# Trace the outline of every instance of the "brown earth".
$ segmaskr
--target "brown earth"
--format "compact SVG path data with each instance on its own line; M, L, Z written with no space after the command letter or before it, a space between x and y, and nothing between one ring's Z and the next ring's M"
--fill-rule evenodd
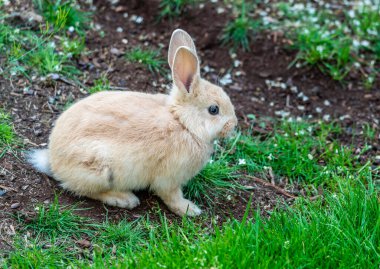
M352 130L360 130L360 125L366 122L378 128L380 111L380 84L378 79L373 90L367 91L362 88L354 75L341 84L332 80L314 68L288 68L297 53L287 48L289 41L280 33L264 33L255 37L249 52L238 51L236 58L232 58L228 46L221 46L219 39L223 28L231 14L228 8L224 14L217 14L216 8L223 3L208 3L202 8L190 8L180 19L157 21L158 1L120 1L115 5L99 0L94 3L98 10L94 14L94 24L101 26L100 30L89 30L86 41L89 53L77 60L77 65L83 72L83 83L89 87L101 74L107 73L112 85L121 89L146 92L166 92L170 82L168 78L151 74L139 65L128 63L123 57L124 52L137 45L146 45L152 48L162 48L162 55L165 56L171 33L175 28L183 28L194 37L202 62L203 74L212 81L222 83L225 74L230 73L232 77L232 83L223 85L234 103L241 127L245 128L251 124L247 118L247 114L254 114L258 119L275 118L281 113L289 112L291 116L319 120L328 115L333 119L341 122L346 129L347 137L342 137L343 141L351 142ZM15 225L9 213L17 213L32 214L34 206L38 203L50 203L54 198L55 193L59 193L60 202L64 204L75 204L80 202L80 207L88 208L80 213L101 221L106 217L115 220L125 217L135 219L149 212L152 217L157 216L156 210L160 208L171 218L175 218L156 197L146 192L141 192L137 194L142 202L140 206L132 211L105 206L99 202L77 197L61 190L55 181L34 171L23 159L23 154L20 150L13 153L9 151L0 161L0 190L7 190L0 197L0 209L2 216L0 223L0 232L11 233L10 224ZM45 147L54 121L62 111L66 104L86 95L83 89L64 80L47 78L45 81L35 80L29 90L25 91L25 86L29 85L25 78L11 81L3 77L0 81L0 106L11 113L17 134L28 149ZM251 195L253 207L259 206L264 214L271 210L287 197L271 188L241 178L242 184L254 186L251 191L240 191L215 201L213 206L202 206L208 213L218 215L221 220L231 215L240 219ZM285 88L268 86L268 80L286 83ZM143 24L137 24L130 19L134 15L143 16ZM371 153L379 155L380 150L376 141ZM363 140L356 140L358 148L362 145ZM101 38L100 31L104 31L105 37ZM118 26L122 28L123 32L117 31ZM234 62L240 66L234 68ZM206 73L209 68L214 70ZM123 16L127 11L128 17ZM304 96L298 96L302 92Z

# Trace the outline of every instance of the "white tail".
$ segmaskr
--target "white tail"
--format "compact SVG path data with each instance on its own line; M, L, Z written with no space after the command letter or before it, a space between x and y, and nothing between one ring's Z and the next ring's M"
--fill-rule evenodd
M48 149L37 149L29 151L26 155L26 158L29 163L38 171L46 174L50 176L52 175L50 167Z

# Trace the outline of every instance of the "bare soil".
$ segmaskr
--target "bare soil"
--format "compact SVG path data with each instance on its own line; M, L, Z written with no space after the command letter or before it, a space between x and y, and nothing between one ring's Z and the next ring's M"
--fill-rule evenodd
M220 45L220 37L224 26L232 14L227 8L224 14L217 14L216 8L223 3L208 3L202 8L190 8L180 19L157 21L158 9L158 1L120 1L115 6L106 1L99 0L94 3L98 10L94 14L94 23L99 25L106 36L101 38L98 30L90 30L86 39L88 54L77 60L77 66L83 73L82 83L89 86L103 73L107 73L112 86L127 90L147 92L166 92L170 82L167 77L151 74L139 65L128 63L123 57L123 53L132 47L147 45L152 48L162 48L162 56L166 54L171 32L178 27L184 29L194 37L202 62L202 74L211 81L218 82L227 72L231 73L233 82L223 86L231 98L243 129L249 125L247 114L254 114L259 119L279 117L279 111L289 112L291 116L319 120L328 117L342 122L347 131L347 137L342 136L342 141L352 142L352 130L359 130L360 124L367 122L377 128L380 112L380 84L378 79L373 90L367 91L362 88L354 75L342 83L335 82L315 68L289 68L290 63L294 60L296 53L288 48L289 42L282 33L263 33L255 37L249 52L238 51L236 57L232 59L229 47ZM88 208L80 213L97 220L104 220L106 216L114 220L122 218L135 219L149 212L155 218L158 207L171 218L175 218L157 197L147 192L138 192L142 204L134 210L127 210L105 206L99 202L84 198L79 198L62 190L54 180L36 172L24 161L22 151L8 152L0 161L0 190L7 190L0 197L0 211L3 216L0 220L0 231L10 232L10 213L32 214L34 206L39 203L51 204L55 194L59 194L60 203L73 204L80 203L80 207ZM30 83L24 78L11 81L3 76L0 80L0 106L11 113L17 134L21 139L26 149L45 147L54 122L62 111L66 103L85 97L87 93L79 87L60 80L47 79L43 81L36 79L28 92L23 89ZM272 188L248 181L242 177L243 184L249 183L253 188L249 191L240 191L228 197L219 198L213 206L201 206L205 211L224 219L230 216L241 218L251 195L253 207L259 206L264 214L277 206L279 201L290 201L286 197ZM267 80L286 82L286 88L268 86ZM139 25L130 19L132 15L143 16L143 22ZM377 143L373 143L372 155L380 155L380 149ZM363 140L356 140L358 148L362 145ZM238 67L234 67L235 59L241 62ZM204 67L215 69L207 74ZM291 86L296 86L299 92L292 91ZM118 27L122 28L123 32L117 31ZM302 92L307 98L298 95Z

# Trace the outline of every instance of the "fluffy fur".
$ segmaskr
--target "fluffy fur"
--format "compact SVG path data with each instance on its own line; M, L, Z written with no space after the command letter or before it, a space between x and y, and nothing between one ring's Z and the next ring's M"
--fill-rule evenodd
M213 147L213 140L219 137L227 136L237 124L234 108L229 98L221 88L201 78L199 72L199 63L193 41L187 33L181 30L175 30L170 43L168 61L172 71L173 87L169 95L159 94L148 94L136 92L103 92L92 95L76 103L59 117L50 136L48 150L36 151L31 153L29 160L37 170L51 175L61 183L62 187L80 196L85 196L102 201L107 204L131 209L140 203L132 191L148 188L159 196L172 211L179 215L198 215L202 212L196 205L183 197L182 187L200 171L210 157ZM212 105L219 105L219 115L210 115L207 108Z

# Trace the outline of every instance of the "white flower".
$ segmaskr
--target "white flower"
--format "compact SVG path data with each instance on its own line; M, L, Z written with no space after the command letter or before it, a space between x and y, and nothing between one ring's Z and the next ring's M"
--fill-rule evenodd
M352 44L353 44L354 47L357 48L360 46L360 42L358 40L354 39Z
M350 18L354 18L355 16L355 11L354 10L350 10L348 13L348 15Z
M361 41L361 45L365 47L369 47L370 43L370 42L366 40L362 40L364 41Z
M246 165L246 160L244 159L239 159L238 161L238 165Z
M324 49L324 46L320 45L316 47L316 49L319 53L323 53Z
M271 162L274 158L271 152L267 158L268 158Z
M51 42L47 45L51 48L55 48L56 46L55 42Z
M71 25L68 29L69 32L74 32L75 30L76 29L72 26Z
M211 164L215 161L211 159L210 159L209 162L209 164Z
M308 154L308 158L309 160L313 160L313 156L310 154Z

